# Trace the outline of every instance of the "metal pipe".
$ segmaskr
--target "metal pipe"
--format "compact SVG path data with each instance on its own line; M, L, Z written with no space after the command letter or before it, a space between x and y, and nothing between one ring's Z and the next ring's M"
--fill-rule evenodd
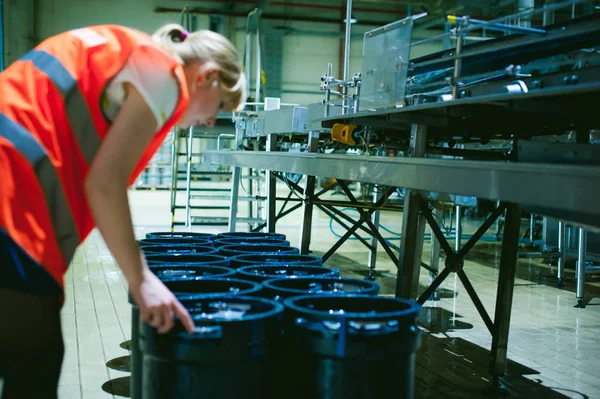
M491 23L487 21L469 18L468 24L481 25L485 25L485 29L496 31L511 33L517 33L530 34L543 35L547 32L545 30L527 27L498 23ZM467 17L459 17L451 16L449 18L450 22L463 22ZM528 16L529 20L530 22L530 16Z
M530 215L529 238L530 242L530 243L533 247L534 242L534 238L535 220L535 216L532 212Z
M247 26L246 31L245 43L244 66L246 75L248 78L248 90L250 89L251 79L251 51L250 53L251 45L251 41L250 34ZM260 101L257 98L256 101Z
M461 207L457 205L456 208L456 229L455 246L455 250L457 253L461 250L462 244L461 239L462 241L462 222Z
M452 98L455 100L459 98L459 94L458 87L461 71L462 65L462 53L463 39L462 27L456 27L456 45L454 65L452 83Z
M348 80L349 76L350 44L351 42L351 20L352 4L352 0L347 0L346 12L345 29L344 55L343 72L343 76L342 80L345 82ZM342 112L344 115L348 113L348 88L345 84L342 88L343 100L342 98L343 103Z
M587 231L583 228L579 228L578 256L578 259L576 267L576 276L577 280L576 289L576 295L578 302L581 307L581 302L584 297L585 273L586 262L587 240Z
M563 2L550 5L546 5L537 9L525 11L524 12L508 16L502 17L489 21L480 21L486 23L485 25L481 24L472 24L463 28L463 33L478 29L484 28L490 30L491 30L490 25L495 25L509 20L514 17L520 17L537 14L539 13L557 10L573 4L577 4L582 3L587 0L573 0L573 3L570 1ZM421 45L430 42L437 41L452 35L452 33L446 33L434 36L412 43L411 46Z
M299 21L315 23L321 23L336 24L340 23L340 18L326 18L311 16L295 16L287 14L266 14L261 14L261 19L266 20L291 21ZM246 17L247 13L232 11L227 11L204 8L202 9L198 8L190 9L190 13L194 14L213 15L218 15L232 17ZM378 21L360 19L356 23L357 25L366 26L381 27L384 22ZM153 12L160 13L167 13L176 12L180 14L181 10L176 8L162 7L156 7Z
M260 21L260 11L257 11L255 16L256 20L256 76L255 97L255 101L260 102L261 100L260 96L261 82L261 57L260 34L260 29L259 25ZM258 111L258 106L256 110Z
M518 9L520 11L524 11L532 9L535 7L535 0L519 0L519 4ZM531 26L531 16L526 16L518 22L520 26L530 28Z
M328 117L329 115L330 106L329 104L331 96L331 91L329 87L328 85L325 94L325 115L323 116ZM328 78L332 75L333 71L333 67L332 63L328 63L327 76Z
M559 288L561 286L564 278L565 262L565 223L559 220L558 225L558 249L559 255L557 272L558 284Z

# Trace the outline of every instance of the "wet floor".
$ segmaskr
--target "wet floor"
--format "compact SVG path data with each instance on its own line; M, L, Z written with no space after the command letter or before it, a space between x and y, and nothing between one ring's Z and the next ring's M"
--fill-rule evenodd
M586 286L590 306L584 309L576 309L572 266L566 270L565 288L556 288L555 266L540 258L519 258L508 347L509 367L504 383L513 397L544 398L563 397L584 398L600 398L600 309L597 298L600 285L593 275L589 277ZM125 282L98 233L94 231L78 253L66 278L66 301L62 312L66 351L60 385L60 399L93 399L127 396L128 376L126 362L131 319ZM427 301L419 323L424 333L421 347L417 355L416 392L418 398L486 397L481 389L489 385L488 360L491 337L462 285L452 273L441 287L437 301ZM493 317L500 247L497 242L487 241L474 246L466 259L465 270L489 314ZM137 236L141 237L147 232L167 229L170 221L168 192L144 192L130 193ZM328 266L339 268L344 277L365 278L368 274L367 262L368 252L360 242L354 240L346 243L327 262ZM315 254L323 254L332 246L343 229L319 211L314 212L312 248ZM383 295L393 295L395 288L395 267L380 249L375 276ZM293 213L278 222L278 232L286 234L293 246L298 246L300 213ZM400 232L401 214L384 212L381 219L382 225L392 232ZM429 277L425 269L421 269L420 292L427 286ZM428 262L429 243L425 242L423 261ZM222 232L224 227L201 229L206 232ZM472 232L474 224L466 222L465 233ZM396 238L391 234L383 233L385 237ZM532 250L525 244L522 251Z

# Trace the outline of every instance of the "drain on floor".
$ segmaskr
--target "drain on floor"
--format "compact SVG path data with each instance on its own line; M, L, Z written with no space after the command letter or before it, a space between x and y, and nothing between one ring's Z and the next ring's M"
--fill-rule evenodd
M115 370L126 372L130 372L130 356L128 355L124 356L113 359L112 359L106 363L107 367L108 367Z
M130 397L130 377L129 376L123 377L113 379L106 382L102 385L102 390L110 394L125 397Z

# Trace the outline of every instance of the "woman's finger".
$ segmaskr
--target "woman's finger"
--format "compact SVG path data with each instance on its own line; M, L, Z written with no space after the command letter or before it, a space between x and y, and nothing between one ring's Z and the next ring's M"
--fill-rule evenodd
M175 301L174 308L175 314L177 314L186 330L190 333L195 333L195 324L186 308L178 301Z
M173 317L173 312L172 307L168 305L164 305L161 310L162 310L162 315L163 323L158 330L158 332L162 334L166 333L172 329L174 324Z

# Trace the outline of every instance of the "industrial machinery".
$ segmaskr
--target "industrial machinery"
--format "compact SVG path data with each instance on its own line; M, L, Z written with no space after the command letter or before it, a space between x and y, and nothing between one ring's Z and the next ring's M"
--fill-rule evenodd
M487 22L464 16L447 16L452 28L445 34L414 42L411 31L421 15L415 15L365 33L362 72L348 76L350 24L346 22L346 47L343 77L335 78L330 63L319 84L325 95L321 103L245 113L238 118L238 142L253 142L259 151L210 151L203 154L206 162L249 167L267 171L267 221L263 227L274 232L277 217L274 181L289 173L306 175L304 186L289 184L302 198L293 210L302 207L304 214L300 247L303 254L309 252L312 208L316 205L348 230L323 257L324 261L352 235L363 243L372 255L368 266L374 270L377 245L381 246L398 267L396 296L424 302L435 297L436 289L452 272L458 276L492 335L490 370L495 377L503 376L506 364L506 352L522 212L532 216L531 235L535 230L536 214L559 221L556 247L551 250L558 259L558 281L562 280L567 252L565 226L577 237L577 306L585 306L583 284L585 280L588 235L600 233L600 146L596 146L600 121L593 107L600 93L600 15L589 0L575 0L551 4ZM496 222L502 246L495 314L491 317L482 304L463 267L465 255ZM493 205L481 227L463 244L460 226L461 208L484 201ZM378 232L378 212L383 209L403 211L402 242L396 248ZM349 201L332 201L319 198L325 189L315 193L317 176L333 177ZM453 204L457 221L453 247L436 219L446 204ZM411 59L411 48L436 40L450 43L446 50ZM372 203L359 202L348 186L351 181L371 186ZM546 22L558 10L577 10L581 11L568 19L534 27L533 19L543 15ZM432 231L432 254L430 264L420 262L426 223ZM424 267L430 272L430 286L423 292L417 292L420 269ZM334 207L352 206L361 214L356 221ZM500 33L488 40L468 40L472 37L483 38L482 31ZM400 205L386 202L393 194L403 198ZM359 230L372 236L371 243L356 234ZM445 264L439 267L439 250L445 252ZM345 17L350 20L351 0Z

